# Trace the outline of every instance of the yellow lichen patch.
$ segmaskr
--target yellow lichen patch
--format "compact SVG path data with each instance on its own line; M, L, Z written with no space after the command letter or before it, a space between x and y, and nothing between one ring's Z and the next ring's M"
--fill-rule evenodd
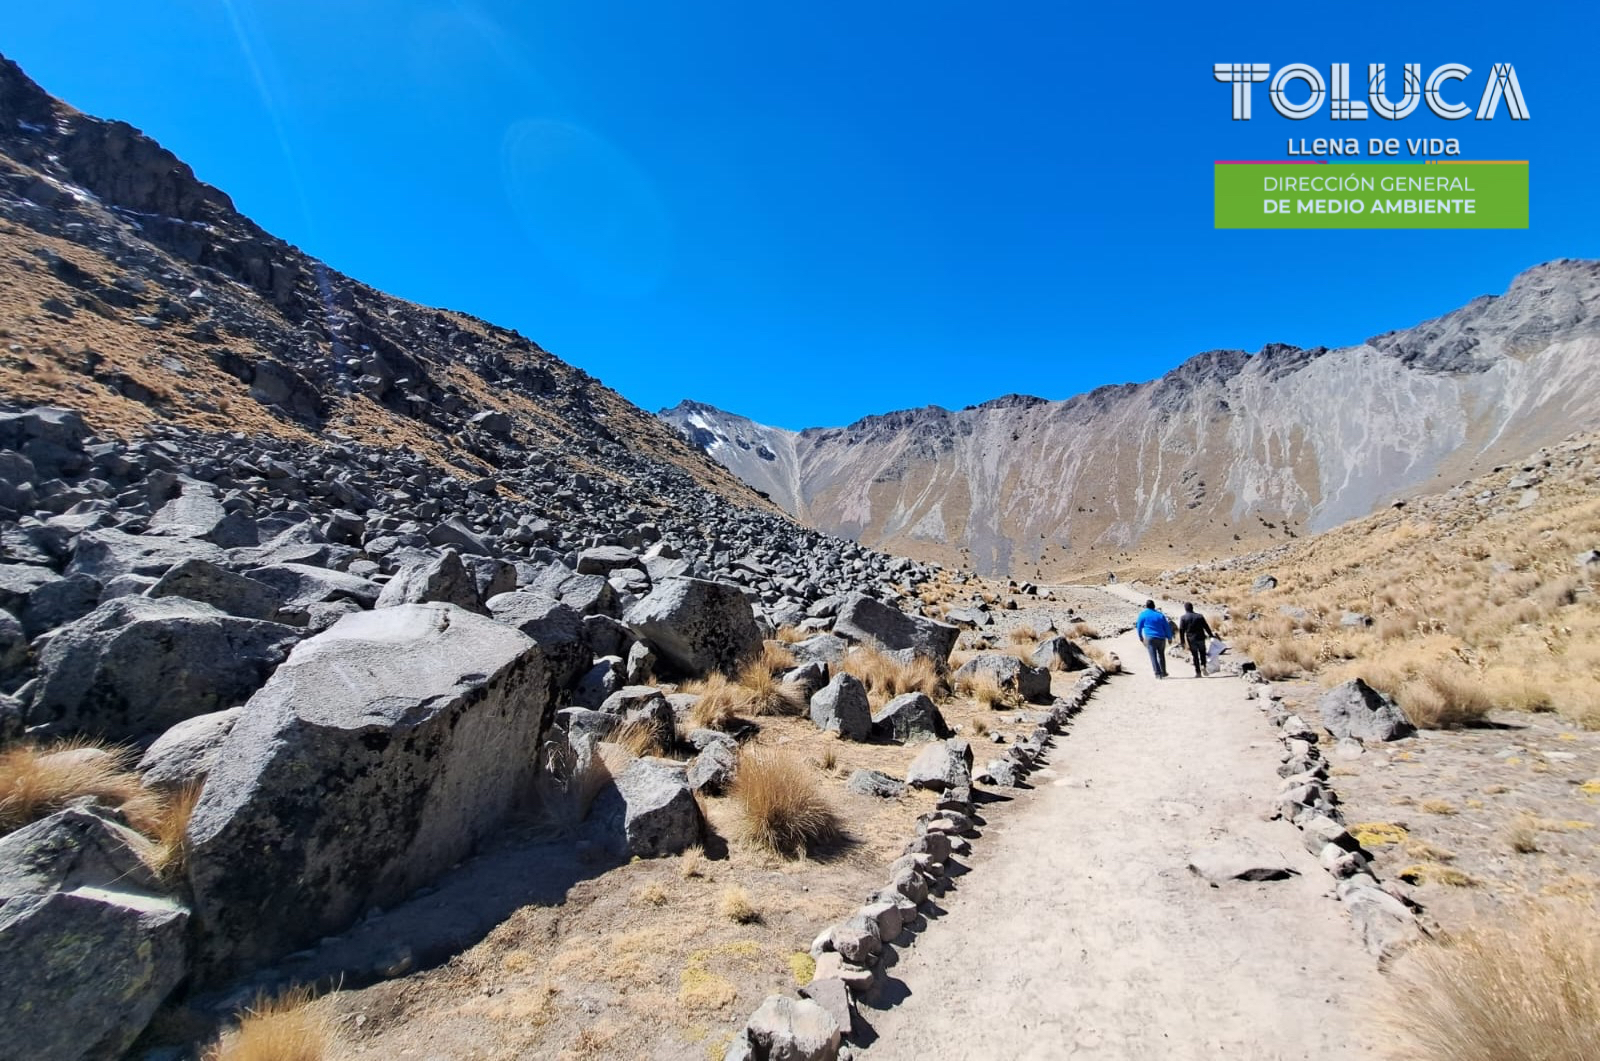
M804 986L810 983L815 976L816 964L815 959L809 954L805 952L795 952L789 956L789 966L798 986Z
M1600 795L1600 779L1591 779L1578 786L1582 792L1592 795Z
M1479 883L1476 879L1459 870L1436 863L1419 863L1407 867L1396 874L1400 879L1410 884L1435 883L1455 887L1474 887Z
M1409 834L1405 828L1395 823L1377 822L1368 822L1355 824L1350 830L1353 837L1364 847L1369 847L1398 844L1406 840Z
M716 1010L728 1007L737 999L738 990L731 980L713 973L692 963L680 973L678 1000L686 1009L697 1011Z
M741 940L693 951L680 974L679 1001L685 1008L698 1011L719 1010L730 1006L738 997L738 987L728 978L712 971L711 964L730 961L748 966L756 964L762 953L761 945L753 941Z

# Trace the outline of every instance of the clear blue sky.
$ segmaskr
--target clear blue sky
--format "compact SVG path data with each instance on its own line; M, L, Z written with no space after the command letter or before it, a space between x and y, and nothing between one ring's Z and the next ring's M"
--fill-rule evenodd
M958 407L1016 390L1059 399L1103 383L1151 379L1200 350L1278 342L1345 345L1503 290L1515 272L1552 257L1600 257L1594 62L1600 5L1589 2L1350 6L1298 4L834 3L380 0L60 0L9 5L0 49L48 89L83 110L128 121L161 140L265 227L354 276L407 298L468 311L519 330L651 410L688 396L787 427L840 424L865 414L930 403ZM1213 159L1282 157L1289 135L1458 135L1468 157L1532 159L1532 227L1518 232L1215 232L1210 225ZM1474 104L1490 62L1514 62L1533 119L1443 123L1422 111L1402 122L1285 121L1257 85L1253 122L1229 121L1229 88L1210 77L1217 61L1350 63L1360 99L1366 62L1422 63L1464 62L1475 74L1458 93Z

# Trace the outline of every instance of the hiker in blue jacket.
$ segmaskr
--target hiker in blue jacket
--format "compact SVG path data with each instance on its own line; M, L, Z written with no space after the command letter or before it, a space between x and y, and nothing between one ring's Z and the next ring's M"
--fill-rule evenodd
M1147 600L1135 623L1135 629L1141 641L1145 644L1151 661L1153 672L1158 679L1167 678L1166 658L1165 654L1168 642L1172 636L1172 625L1165 615L1155 608L1154 600Z

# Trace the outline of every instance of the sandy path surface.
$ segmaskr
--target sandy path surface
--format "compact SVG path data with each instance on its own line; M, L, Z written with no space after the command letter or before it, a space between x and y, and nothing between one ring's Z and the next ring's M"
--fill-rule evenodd
M1380 1057L1368 1025L1381 980L1341 905L1330 897L1330 882L1288 823L1261 820L1277 784L1278 745L1234 678L1194 679L1184 659L1172 657L1166 682L1153 679L1142 647L1130 632L1109 643L1133 672L1103 686L1031 780L1038 787L983 837L970 870L942 901L946 910L889 968L882 1006L861 1011L876 1037L864 1054L873 1061L945 1058L1241 1059L1245 1061L1336 1061ZM1216 889L1186 868L1190 851L1239 838L1280 853L1299 875L1278 882L1231 882Z

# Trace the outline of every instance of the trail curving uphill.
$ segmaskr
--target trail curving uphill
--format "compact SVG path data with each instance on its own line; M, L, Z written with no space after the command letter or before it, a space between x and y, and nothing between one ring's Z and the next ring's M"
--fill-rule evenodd
M888 970L881 1008L864 1008L871 1061L920 1061L924 1058L1342 1061L1380 1057L1370 1015L1383 984L1323 873L1291 824L1262 817L1277 786L1278 744L1235 678L1195 679L1183 658L1172 658L1167 681L1155 681L1137 638L1129 632L1109 643L1134 673L1114 678L1095 695L1031 781L1038 788L1009 813L997 814L967 873L942 901L946 909ZM1191 853L1221 844L1269 853L1298 874L1284 880L1211 885L1187 868Z

